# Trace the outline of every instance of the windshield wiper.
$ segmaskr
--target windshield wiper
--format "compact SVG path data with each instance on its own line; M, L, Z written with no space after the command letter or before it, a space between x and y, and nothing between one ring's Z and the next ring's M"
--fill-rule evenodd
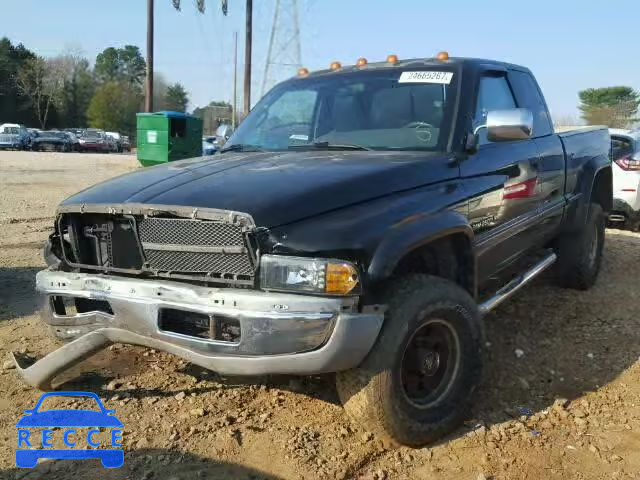
M245 144L234 144L220 150L220 153L231 152L229 151L238 152L260 152L265 151L257 145Z
M370 148L359 145L353 144L332 144L326 141L324 142L317 142L309 144L289 145L288 149L309 149L332 150L373 150Z

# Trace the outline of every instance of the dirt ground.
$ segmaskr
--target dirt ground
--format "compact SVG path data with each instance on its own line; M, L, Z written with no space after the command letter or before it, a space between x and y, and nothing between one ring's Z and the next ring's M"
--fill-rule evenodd
M186 479L191 478L258 479L586 479L640 479L640 299L636 275L640 260L640 234L608 230L602 273L595 288L586 293L558 289L544 277L486 317L487 335L484 376L467 423L451 435L429 448L384 450L372 435L352 425L339 406L331 377L223 378L166 354L137 347L114 345L63 376L59 389L95 391L124 423L125 464L121 469L106 470L95 460L41 462L32 470L16 470L14 462L17 434L15 424L26 408L32 408L41 393L22 384L6 359L11 349L39 356L53 350L59 342L50 337L37 316L39 301L33 290L35 273L44 266L40 250L51 226L56 205L65 196L104 179L138 167L131 156L0 152L0 439L0 478Z

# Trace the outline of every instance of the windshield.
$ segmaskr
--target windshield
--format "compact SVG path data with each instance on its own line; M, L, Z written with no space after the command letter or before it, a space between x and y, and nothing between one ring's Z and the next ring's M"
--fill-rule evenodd
M318 146L355 147L378 150L445 150L450 131L457 81L455 73L439 68L428 70L403 72L398 70L358 72L347 74L330 74L284 83L270 91L256 106L227 143L226 148L244 145L263 150L283 150Z
M90 132L86 132L82 135L84 138L88 138L97 139L102 137L102 136L99 132L95 132L91 131Z
M16 135L19 134L19 128L15 127L4 127L3 132L3 133L8 134Z

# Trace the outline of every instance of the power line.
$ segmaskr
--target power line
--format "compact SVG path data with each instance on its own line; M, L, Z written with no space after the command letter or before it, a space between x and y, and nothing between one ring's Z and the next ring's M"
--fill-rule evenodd
M153 112L153 71L154 49L154 0L147 0L147 54L146 85L145 112ZM245 68L245 106L250 95L250 83L248 89L246 83L247 71L250 82L251 67L250 63L251 59L251 34L252 0L247 0L247 34L246 57L248 64ZM195 0L196 9L202 14L204 14L206 5L204 0ZM228 6L228 0L221 0L221 8L223 15L227 16ZM181 0L171 0L174 8L179 11L181 10Z

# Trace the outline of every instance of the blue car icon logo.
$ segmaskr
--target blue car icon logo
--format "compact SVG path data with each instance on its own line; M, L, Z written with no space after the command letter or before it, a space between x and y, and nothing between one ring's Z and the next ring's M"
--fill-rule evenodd
M96 447L102 446L93 437L100 432L100 428L111 428L110 447L121 447L122 422L114 415L115 411L111 409L106 409L96 394L89 392L66 391L44 393L40 398L34 408L25 410L25 415L17 421L18 433L18 447L15 452L15 464L21 468L31 468L35 466L40 458L59 459L82 459L99 458L103 466L109 468L117 468L123 465L124 459L124 453L122 448L89 448L85 449L73 448L77 444L78 432L74 429L90 427L86 435L87 446ZM100 410L66 409L59 409L39 411L44 399L55 396L76 397L89 397L94 399ZM52 427L65 429L62 435L65 446L70 447L62 449L46 448L52 446L52 436L53 432ZM27 429L34 427L42 428L41 449L33 447L40 441L31 437L31 432Z

